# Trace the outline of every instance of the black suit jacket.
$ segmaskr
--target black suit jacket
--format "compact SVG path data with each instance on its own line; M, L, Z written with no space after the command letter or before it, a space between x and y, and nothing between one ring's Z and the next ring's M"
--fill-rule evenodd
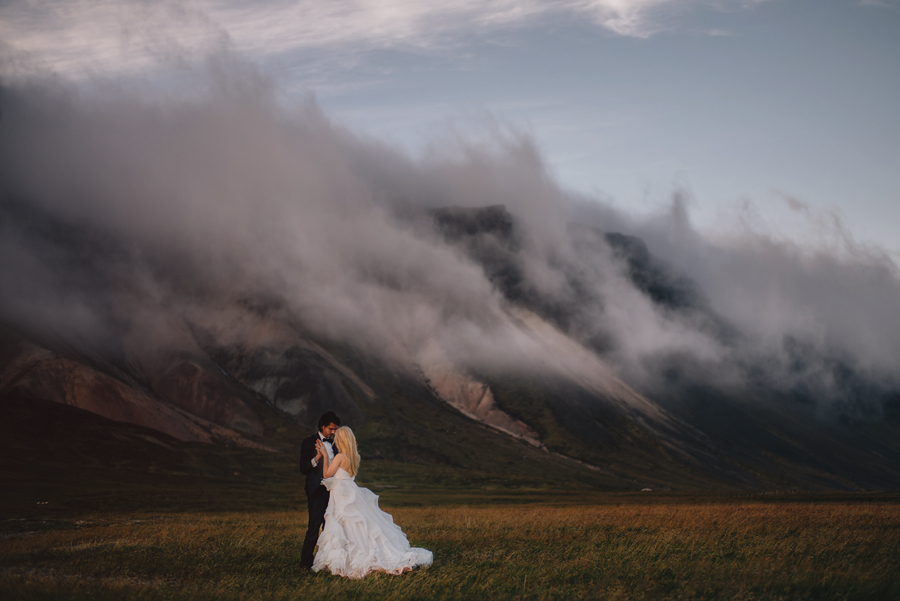
M319 461L317 466L313 467L311 462L316 456L315 442L319 439L319 434L317 433L301 441L300 470L306 477L305 486L305 491L308 498L312 496L318 489L323 479L323 462Z

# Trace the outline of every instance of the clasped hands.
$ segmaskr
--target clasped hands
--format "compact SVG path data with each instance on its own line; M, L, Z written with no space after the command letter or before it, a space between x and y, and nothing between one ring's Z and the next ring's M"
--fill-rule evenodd
M320 439L315 442L317 454L316 455L315 460L318 464L323 458L328 456L327 452L324 447L324 445Z

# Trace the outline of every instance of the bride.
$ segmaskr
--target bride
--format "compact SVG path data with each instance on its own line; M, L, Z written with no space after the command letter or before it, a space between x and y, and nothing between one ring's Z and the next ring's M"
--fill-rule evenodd
M357 486L354 481L360 462L355 436L350 428L345 426L336 430L334 439L336 454L331 462L321 440L316 441L317 449L322 451L324 484L330 492L330 499L325 515L325 524L318 542L318 550L312 568L316 572L327 569L333 574L355 579L362 578L372 571L400 574L416 567L431 565L433 558L432 552L421 548L412 548L400 527L393 523L392 517L378 508L378 496L368 489Z

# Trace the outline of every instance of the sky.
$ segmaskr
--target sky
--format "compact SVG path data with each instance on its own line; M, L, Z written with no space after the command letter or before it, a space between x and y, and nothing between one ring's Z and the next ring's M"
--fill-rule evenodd
M476 138L496 128L524 132L533 137L551 171L562 185L637 215L659 211L680 190L696 226L714 236L737 218L800 243L837 227L860 242L881 245L900 264L900 78L900 0L500 0L486 1L334 0L329 2L273 0L118 1L105 0L25 1L0 1L0 76L13 81L47 73L90 86L100 81L178 90L195 66L225 54L253 66L276 82L287 104L314 96L329 118L419 156L448 135Z

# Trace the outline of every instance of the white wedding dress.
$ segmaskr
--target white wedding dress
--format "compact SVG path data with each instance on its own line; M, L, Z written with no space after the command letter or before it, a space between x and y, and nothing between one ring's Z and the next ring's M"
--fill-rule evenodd
M318 550L312 568L316 572L327 569L333 574L355 579L363 578L371 571L381 571L391 574L400 574L416 567L432 565L433 553L423 548L412 548L400 527L393 523L392 516L378 508L378 496L368 489L359 487L349 473L340 467L334 476L322 481L330 492L330 500L325 515L325 524L318 542Z

